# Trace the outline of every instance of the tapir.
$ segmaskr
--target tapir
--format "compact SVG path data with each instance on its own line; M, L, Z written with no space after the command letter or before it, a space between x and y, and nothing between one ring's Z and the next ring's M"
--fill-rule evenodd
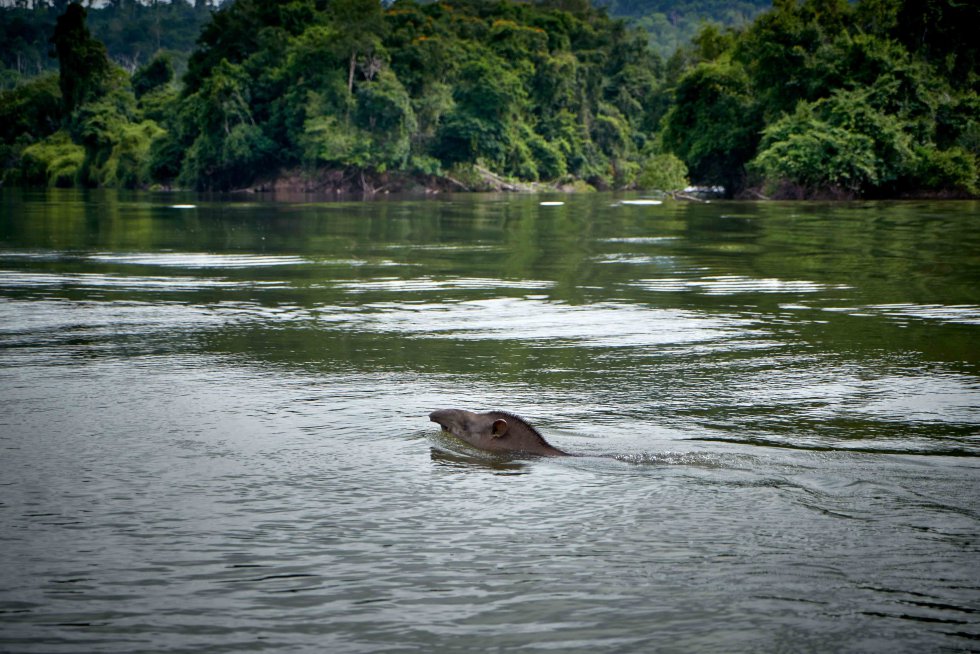
M483 413L476 413L459 409L442 409L432 412L429 416L430 420L439 424L445 431L479 449L501 453L521 453L545 456L570 456L570 454L550 445L538 431L519 416L503 411L491 411Z

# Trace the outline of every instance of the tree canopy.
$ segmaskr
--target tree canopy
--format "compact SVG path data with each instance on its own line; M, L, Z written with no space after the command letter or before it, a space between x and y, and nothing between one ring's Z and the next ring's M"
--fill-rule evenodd
M374 0L282 0L239 0L218 10L190 59L178 110L166 126L171 145L157 152L172 159L155 163L156 169L179 170L178 182L199 188L226 187L250 183L250 174L271 167L330 167L346 170L448 172L459 166L483 166L497 174L523 180L554 179L570 175L603 187L633 183L656 121L645 102L659 88L658 67L643 35L583 4L571 13L553 3L487 2L480 0L423 4L400 0L385 8Z
M167 185L201 189L236 189L292 171L334 171L345 179L391 174L465 181L478 173L522 182L586 183L599 188L682 187L687 182L723 186L729 194L786 197L890 197L922 193L953 195L976 194L980 131L980 75L974 41L980 8L934 0L781 0L741 30L704 27L665 63L650 47L647 35L581 0L459 0L424 3L400 0L385 6L373 0L238 0L221 5L203 28L180 78L172 54L162 47L129 71L87 28L88 13L78 4L64 5L48 37L58 57L59 75L30 77L0 94L0 155L6 183L127 186Z
M782 196L891 197L925 191L976 195L980 130L978 104L980 73L973 37L980 25L980 6L933 0L862 0L853 5L841 0L776 0L773 9L759 16L746 30L723 34L709 28L678 57L685 60L674 86L674 101L663 121L663 142L686 162L698 182L724 184L732 193L752 187ZM910 31L904 18L915 15L919 28Z

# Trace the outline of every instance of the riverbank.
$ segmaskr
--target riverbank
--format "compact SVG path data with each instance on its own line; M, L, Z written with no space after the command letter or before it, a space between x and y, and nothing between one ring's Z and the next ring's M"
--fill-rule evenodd
M529 182L505 178L481 166L471 166L442 175L431 175L401 171L375 171L359 169L321 169L313 170L293 169L262 178L248 186L233 190L237 193L267 193L281 195L305 194L373 196L383 194L428 195L457 192L573 193L615 190L626 191L644 190L680 200L720 199L726 197L725 188L717 186L689 186L685 189L668 191L630 187L618 189L599 188L583 180L567 178L553 182ZM880 200L960 200L978 198L963 191L907 189L894 196L868 198L854 191L837 188L807 188L794 184L787 183L771 188L756 186L743 188L730 199L752 201L853 201L873 199Z
M273 176L260 177L255 183L234 190L238 192L267 193L307 193L344 195L349 194L373 195L394 193L428 195L451 192L595 192L597 188L581 180L565 179L554 182L526 182L503 177L481 166L470 166L442 175L435 175L404 171L378 171L362 169L318 169L314 170L294 169L283 171Z
M808 188L799 184L784 183L771 187L756 186L748 187L735 194L733 199L740 200L763 201L834 201L881 200L963 200L976 199L980 196L970 193L963 189L930 189L908 188L891 195L879 195L871 196L863 195L853 190L834 187Z

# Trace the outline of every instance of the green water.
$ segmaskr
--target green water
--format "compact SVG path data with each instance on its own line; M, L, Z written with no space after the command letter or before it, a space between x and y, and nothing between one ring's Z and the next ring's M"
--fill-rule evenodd
M980 635L977 547L980 468L980 206L977 202L824 204L683 203L623 204L637 196L464 196L366 201L286 201L165 194L1 190L0 200L0 534L0 648L16 651L303 651L491 651L511 647L568 651L913 651L974 648ZM449 407L510 410L524 415L560 448L587 456L567 460L499 459L469 449L426 421L430 410Z

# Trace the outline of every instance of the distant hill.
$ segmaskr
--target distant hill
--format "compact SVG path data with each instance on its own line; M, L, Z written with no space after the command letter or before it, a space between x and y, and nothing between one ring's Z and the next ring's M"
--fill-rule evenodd
M214 4L200 0L193 4L179 0L172 2L149 2L120 1L109 3L96 3L88 11L88 26L93 35L106 46L110 58L130 72L151 60L157 52L168 51L180 71L194 46L203 26L209 22ZM67 0L54 0L49 2L17 3L0 1L0 88L11 88L19 79L35 76L49 70L57 70L57 60L50 55L52 49L49 39L53 33L57 17L66 11Z
M666 59L680 47L687 45L703 23L713 23L723 27L735 27L748 26L758 14L772 7L772 0L596 0L593 4L605 8L611 16L624 18L649 33L651 48Z

